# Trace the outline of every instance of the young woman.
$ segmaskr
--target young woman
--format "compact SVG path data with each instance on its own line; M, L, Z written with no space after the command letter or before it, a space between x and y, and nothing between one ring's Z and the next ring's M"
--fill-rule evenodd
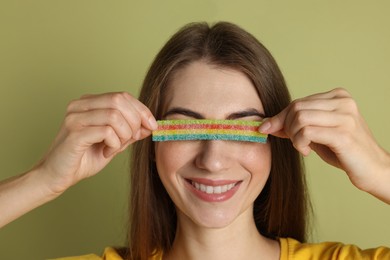
M313 150L325 161L344 170L355 186L390 204L390 155L377 144L348 92L342 89L336 89L290 102L290 97L282 75L270 53L250 34L230 23L218 23L210 27L206 24L199 23L186 26L173 36L158 54L145 79L139 100L126 93L115 93L87 96L70 103L64 123L48 154L34 169L23 175L2 183L0 190L0 212L7 208L7 215L1 215L0 225L4 225L31 209L56 197L80 180L96 174L117 154L132 144L129 247L125 249L108 248L103 259L331 259L390 258L390 250L384 247L365 251L338 243L305 244L308 207L305 181L299 154L307 155ZM270 135L266 144L247 142L212 140L153 142L150 135L157 128L156 119L234 119L263 122L259 131ZM89 255L92 259L100 257Z

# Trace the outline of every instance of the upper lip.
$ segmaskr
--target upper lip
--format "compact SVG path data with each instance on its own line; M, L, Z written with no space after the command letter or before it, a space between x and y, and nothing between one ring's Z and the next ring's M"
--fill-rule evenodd
M200 183L198 184L203 184L209 186L220 186L225 185L234 184L240 181L241 180L214 180L203 178L186 178L186 180L193 182Z

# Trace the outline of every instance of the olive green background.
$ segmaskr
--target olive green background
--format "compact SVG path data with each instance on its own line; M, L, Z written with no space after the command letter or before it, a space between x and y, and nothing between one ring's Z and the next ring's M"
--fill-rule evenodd
M267 46L278 62L285 76L294 98L341 87L347 88L354 97L379 143L390 151L389 99L390 95L390 3L386 1L312 1L249 1L197 0L179 1L69 0L65 1L47 0L0 0L0 179L6 178L28 170L44 154L59 128L68 102L84 94L127 90L136 96L152 59L168 38L181 26L192 21L213 22L223 20L234 22L251 32ZM74 186L59 198L29 213L0 230L0 259L40 259L91 253L101 254L105 246L122 245L125 237L128 179L128 152L124 152L99 174ZM382 245L390 246L390 206L353 187L344 173L322 162L314 153L306 159L307 173L315 213L311 241L339 241L356 244L364 248Z

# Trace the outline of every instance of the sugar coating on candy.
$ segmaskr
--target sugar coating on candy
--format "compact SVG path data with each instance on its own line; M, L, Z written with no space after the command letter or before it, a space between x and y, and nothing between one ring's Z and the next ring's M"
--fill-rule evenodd
M266 143L268 135L258 132L258 129L262 122L256 121L232 120L216 120L200 119L198 120L161 120L157 121L158 125L158 129L152 132L152 141L170 141L193 140L223 140L242 141Z

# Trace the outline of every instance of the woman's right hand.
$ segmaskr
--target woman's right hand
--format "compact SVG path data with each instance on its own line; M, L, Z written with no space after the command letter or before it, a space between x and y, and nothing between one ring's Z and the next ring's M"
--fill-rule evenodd
M119 93L111 93L95 95L86 95L77 100L71 102L68 106L66 116L59 132L48 152L35 168L42 174L42 179L50 190L55 194L59 194L63 192L68 188L81 180L94 175L104 168L111 160L115 155L126 149L129 145L150 135L152 130L157 128L156 120L148 108L134 97L127 93L123 92Z

